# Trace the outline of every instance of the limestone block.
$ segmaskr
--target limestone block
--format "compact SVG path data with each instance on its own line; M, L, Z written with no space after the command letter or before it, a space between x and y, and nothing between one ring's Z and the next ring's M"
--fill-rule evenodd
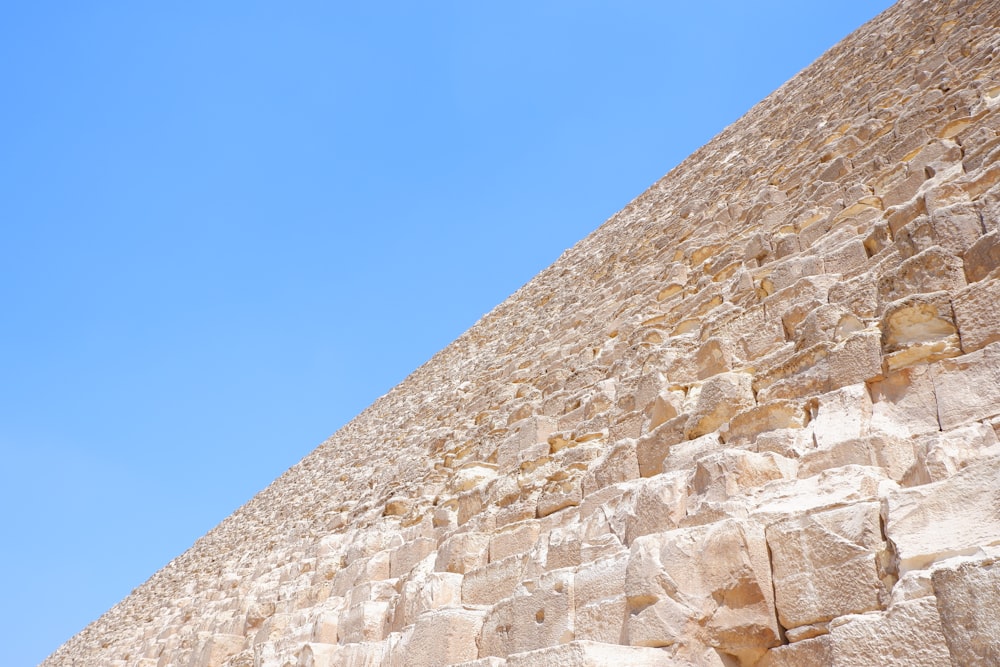
M872 415L872 401L866 385L862 383L847 386L820 396L815 399L817 405L812 427L817 448L825 449L848 440L862 437L868 434Z
M312 642L304 644L299 654L298 667L334 667L337 663L337 654L342 648L338 645L329 643Z
M737 449L726 449L698 459L688 487L688 494L696 496L702 496L707 500L724 500L732 496L737 496L775 479L795 479L798 467L797 461L770 452L760 453Z
M920 484L947 479L976 459L996 457L1000 455L1000 442L994 429L988 424L978 422L947 431L927 434L916 439L915 446L917 457L917 463L908 481L912 484Z
M885 546L880 529L879 503L867 502L820 512L796 515L768 526L766 532L768 546L770 550L776 604L779 621L787 629L824 622L841 615L878 610L886 593L881 578L880 558Z
M397 578L406 574L418 563L431 554L435 553L437 548L436 540L429 538L419 538L407 542L394 550L390 553L390 578Z
M774 293L764 300L763 305L764 311L763 318L773 323L780 322L782 339L796 330L809 313L827 303L830 290L837 284L839 276L820 275L803 278L790 286ZM747 325L763 324L763 322L746 322Z
M527 563L526 554L511 556L503 560L491 562L484 566L467 572L464 577L462 587L462 599L464 604L479 605L489 605L509 596L513 593L518 584L522 581Z
M975 461L950 478L930 484L887 492L883 502L882 514L885 520L885 532L895 549L900 574L915 569L923 569L935 561L954 556L974 553L981 547L1000 544L1000 458Z
M575 639L619 644L623 641L622 637L627 610L627 600L623 592L619 595L587 604L577 604L575 611Z
M964 268L967 282L971 284L984 279L1000 267L1000 234L996 229L980 237L971 247L966 250L963 256Z
M847 385L869 381L882 376L880 342L881 334L878 330L867 329L849 335L832 349L829 356L829 382L825 391L830 391Z
M997 612L1000 608L1000 564L994 558L986 560L967 562L947 567L935 568L932 575L933 586L944 636L954 664L985 667L1000 664L1000 616Z
M528 581L516 594L500 601L492 607L486 615L480 639L480 655L505 657L511 654L572 641L574 637L575 611L574 578L572 570L555 570Z
M842 281L829 288L829 303L842 305L846 310L861 318L868 318L876 316L878 305L878 292L870 274L866 273Z
M246 639L243 635L213 634L203 643L194 660L190 663L191 667L212 667L220 665L230 657L242 651L246 644Z
M723 430L722 437L726 444L738 444L754 442L761 433L783 429L800 429L805 426L808 420L802 401L777 400L755 406L737 414L729 421L728 428Z
M878 330L868 329L851 334L837 345L819 344L799 354L782 367L759 380L758 402L767 402L777 399L793 399L830 391L847 385L875 380L882 377L881 334Z
M557 422L549 417L535 416L521 420L513 430L500 444L497 451L497 464L499 471L503 474L508 474L515 471L520 467L522 452L545 442L544 450L548 451L547 438L557 430Z
M684 434L687 439L693 439L715 431L739 412L756 405L752 385L752 376L748 373L721 373L707 380L702 384L692 413L684 427Z
M945 290L949 291L959 289L966 284L963 262L959 257L939 246L933 246L907 259L896 269L885 273L879 278L877 286L881 303L888 303L911 295Z
M491 537L489 541L489 562L502 560L510 556L523 554L533 548L539 536L540 524L538 520L534 519L508 525Z
M587 496L607 486L637 478L640 474L636 441L630 439L615 444L604 456L589 468L583 479L583 495Z
M339 631L339 619L341 612L345 610L342 599L336 598L342 602L337 605L325 606L330 603L330 598L324 604L324 608L316 616L311 637L312 641L319 643L332 644L338 641Z
M569 525L558 527L549 531L545 553L545 569L549 570L576 566L581 563L581 527L579 521L575 521Z
M688 415L683 414L660 425L637 441L635 447L639 474L643 477L648 477L663 472L663 462L672 446L685 440L684 428L688 420Z
M864 266L869 259L862 239L856 237L828 250L824 248L821 252L823 259L824 269L826 273L848 274Z
M687 471L675 471L654 476L640 481L629 491L630 497L618 506L624 515L625 533L626 544L630 545L638 537L649 534L677 528L684 517L687 509L687 487L691 473Z
M955 293L953 299L953 305L956 323L961 340L962 351L966 353L973 352L1000 340L1000 309L996 308L1000 300L1000 279L995 278L971 284Z
M893 605L887 612L845 616L831 623L831 640L834 665L849 665L853 667L883 667L887 665L907 667L953 667L942 630L939 615L933 598L922 598Z
M958 357L937 362L930 368L938 410L938 421L942 430L949 430L963 424L988 418L1000 413L1000 343L993 343L977 351Z
M842 306L837 304L826 304L819 306L808 313L792 334L795 341L800 348L807 348L825 342L840 342L846 339L850 334L863 330L865 326L859 318Z
M678 443L670 448L663 462L662 467L664 472L689 471L694 468L696 461L709 454L723 449L720 433L713 432L694 439Z
M457 606L461 604L461 594L463 577L458 573L432 572L420 572L418 576L410 579L402 585L399 598L395 606L393 628L400 630L416 622L419 616L425 612L448 606Z
M570 507L577 507L583 499L583 473L573 470L560 469L549 475L544 483L537 501L537 517L542 518Z
M375 600L354 604L341 614L338 625L339 639L341 643L378 642L385 637L391 603L385 600Z
M453 667L504 667L508 664L505 659L493 656L487 657L455 664Z
M815 637L770 649L763 657L756 667L828 667L835 665L832 640L829 635Z
M883 334L883 350L886 355L887 370L893 371L918 363L925 363L944 358L958 356L961 352L957 329L953 320L951 301L947 292L934 292L926 294L913 295L888 304L884 308L881 326Z
M479 567L486 565L489 559L489 551L490 535L478 532L466 532L452 535L443 542L438 549L435 564L435 570L462 574Z
M904 437L939 431L938 416L938 408L931 371L925 366L914 366L890 373L883 378L869 384L873 403L872 407L871 432Z
M629 608L626 630L629 645L667 647L685 637L697 637L706 644L751 665L767 648L781 643L774 608L770 568L763 529L754 524L733 520L725 520L711 524L640 537L632 545L626 573L626 592Z
M508 667L535 667L542 665L553 667L603 667L609 665L620 667L679 667L683 663L676 662L665 652L657 649L625 646L591 641L574 641L563 645L510 655L506 663Z
M405 652L406 665L414 667L439 667L476 659L479 655L478 645L486 610L455 607L435 610L424 613L417 619L412 635L406 645Z
M775 481L757 490L746 499L751 517L766 525L795 514L815 512L824 509L876 500L880 497L880 487L893 488L894 484L888 480L880 468L870 466L846 465L805 478Z
M959 255L964 255L981 237L985 232L980 214L975 205L970 202L966 202L931 211L931 223L936 243L941 246Z
M454 493L458 493L472 489L476 487L484 485L497 476L497 466L492 464L480 462L475 462L464 466L456 471L451 477L448 482L449 489Z

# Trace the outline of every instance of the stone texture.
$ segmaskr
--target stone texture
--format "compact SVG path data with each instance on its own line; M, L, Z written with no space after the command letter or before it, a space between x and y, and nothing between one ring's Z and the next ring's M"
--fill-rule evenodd
M1000 608L1000 564L994 559L966 562L952 566L934 569L932 580L943 631L954 663L971 666L1000 665L1000 616L997 612Z
M939 2L901 0L768 97L594 232L49 658L46 667L189 665L223 667L588 664L735 666L996 664L996 553L1000 546L1000 327L996 305L1000 292L1000 75L1000 4L986 0Z

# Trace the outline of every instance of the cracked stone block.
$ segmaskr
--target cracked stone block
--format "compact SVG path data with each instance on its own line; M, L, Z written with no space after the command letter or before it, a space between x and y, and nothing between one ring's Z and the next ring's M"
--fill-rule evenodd
M767 526L766 534L770 552L777 613L782 626L787 629L823 622L847 614L879 610L887 594L881 578L885 545L880 528L879 503L867 502L830 510L794 516Z

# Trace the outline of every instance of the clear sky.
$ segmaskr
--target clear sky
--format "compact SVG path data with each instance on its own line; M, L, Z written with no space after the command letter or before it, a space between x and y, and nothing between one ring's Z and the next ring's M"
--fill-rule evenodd
M585 0L476 2L48 2L5 3L0 13L0 500L5 517L0 562L2 588L0 665L33 665L110 607L662 175L841 38L892 3L887 0L830 2Z

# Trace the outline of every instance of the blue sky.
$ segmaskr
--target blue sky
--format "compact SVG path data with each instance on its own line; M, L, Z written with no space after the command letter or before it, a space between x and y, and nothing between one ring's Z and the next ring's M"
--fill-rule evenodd
M0 305L0 502L7 512L0 570L5 598L0 615L0 665L33 665L129 592L680 161L845 35L889 5L887 0L828 3L758 2L531 1L410 3L264 2L6 3L0 15Z

